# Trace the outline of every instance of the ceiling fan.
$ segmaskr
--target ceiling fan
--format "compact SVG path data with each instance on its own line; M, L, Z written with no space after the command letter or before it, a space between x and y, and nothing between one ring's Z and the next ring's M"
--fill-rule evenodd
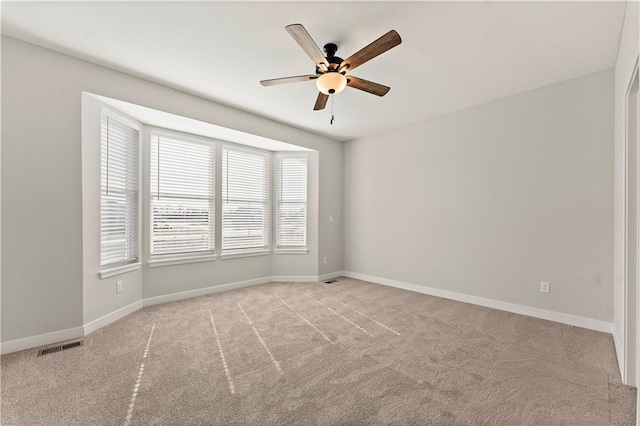
M265 87L288 83L315 80L319 92L313 110L321 110L325 108L329 95L340 93L347 86L379 96L383 96L389 91L390 87L346 74L361 65L400 44L402 40L396 31L392 30L344 60L335 56L338 46L332 42L324 45L325 56L311 37L302 24L292 24L285 27L288 32L314 62L316 66L315 74L304 75L264 80L259 83Z

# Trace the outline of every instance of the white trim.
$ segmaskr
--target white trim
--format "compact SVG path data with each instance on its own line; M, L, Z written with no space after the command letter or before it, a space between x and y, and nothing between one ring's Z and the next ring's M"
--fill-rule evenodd
M273 196L274 207L273 209L274 229L273 236L276 247L275 254L307 254L308 250L306 246L308 242L309 232L309 167L309 155L305 152L276 152L273 156L274 158L272 162L273 171L273 179L272 184L274 185ZM279 160L282 158L293 158L304 159L305 163L306 179L307 184L305 189L306 193L305 206L305 233L304 237L305 247L293 247L287 248L285 247L278 249L279 239L279 226L280 222L278 217L280 204L279 201L279 194L282 190L280 163Z
M199 296L224 291L231 290L254 285L268 283L272 281L271 277L265 277L256 279L238 282L160 296L143 299L126 306L82 326L41 335L32 336L1 343L0 353L5 354L34 348L67 340L83 337L146 306L150 306Z
M144 124L125 113L109 105L98 99L101 109L101 113L98 134L101 138L102 115L106 115L109 119L113 119L138 131L138 154L137 175L138 183L137 187L138 191L138 206L137 225L138 230L137 241L137 259L141 258L143 236L141 226L139 226L143 220L143 158L144 152L143 148L144 140L143 138ZM136 269L130 269L119 271L119 268L109 268L99 272L100 279L111 277L122 273L129 272ZM87 94L95 98L95 95L88 92L81 92ZM100 197L100 204L102 201L102 194ZM137 265L142 265L138 260ZM132 265L126 265L121 268L123 268ZM116 272L110 274L112 270ZM100 214L100 222L101 220L101 212ZM100 186L100 179L98 183Z
M5 354L38 347L85 336L144 307L186 299L246 287L274 282L319 282L342 276L449 299L533 317L557 322L612 334L616 348L620 346L620 338L616 334L612 323L521 305L413 284L346 271L337 271L319 276L275 276L259 278L164 295L147 298L137 301L82 326L5 342L2 342L0 353ZM618 358L621 352L617 352Z
M214 261L217 259L217 255L200 255L198 256L187 256L179 257L161 258L151 259L147 262L148 268L158 267L192 263Z
M309 150L305 151L273 151L277 158L278 157L299 158L304 158L308 160L308 154Z
M272 151L247 145L237 144L221 140L223 143L223 150L225 146L233 150L235 149L241 151L249 152L251 153L260 154L266 157L270 160L272 153L279 151Z
M155 267L175 265L183 263L193 263L217 259L208 256L215 256L216 238L216 227L217 183L218 179L217 164L218 144L216 140L192 135L176 131L149 126L145 126L144 155L144 175L145 180L144 191L145 200L144 205L146 212L143 225L148 233L145 243L145 250L148 267ZM207 200L210 207L212 207L213 212L213 247L205 251L164 254L153 254L153 224L154 218L153 207L154 201L159 201L161 163L152 164L151 157L155 146L160 149L160 141L163 137L185 145L194 144L209 149L206 156L210 166L208 170L214 183L212 192ZM153 167L157 168L157 176L151 173ZM157 185L152 185L152 179L157 179ZM189 259L187 262L177 259ZM154 137L159 139L154 143Z
M142 123L125 113L107 104L101 102L101 113L105 115L111 119L118 121L122 124L135 129L141 134ZM87 91L83 93L88 93Z
M100 280L111 277L136 270L140 269L141 265L141 262L136 262L136 263L105 269L99 271Z
M617 358L622 358L622 364L619 360L619 367L623 383L627 385L635 385L637 381L638 367L636 359L630 359L638 356L638 330L640 326L637 320L633 327L636 333L634 337L635 345L629 345L630 334L628 320L630 303L633 301L632 308L635 312L634 319L639 311L638 300L630 301L628 296L631 290L637 290L640 277L636 261L636 270L635 289L629 289L628 271L629 225L629 173L629 147L628 126L629 94L638 70L638 55L635 60L630 72L631 74L625 90L624 101L623 165L623 192L624 198L623 202L624 224L623 269L623 336L619 336L622 350L622 356ZM636 229L636 255L640 254L640 239ZM630 377L630 364L634 364L635 377ZM637 205L640 195L636 189L636 203ZM636 156L636 165L640 164L637 151ZM636 172L636 180L639 178Z
M142 308L143 306L142 300L139 300L131 304L121 308L95 320L88 323L84 325L84 336L89 334L118 320Z
M640 418L638 418L638 413L640 413L640 392L635 392L637 393L636 410L636 426L640 426Z
M607 333L612 333L613 329L613 323L609 322L552 311L475 296L413 284L357 273L345 271L344 276L402 289L430 295L505 311L584 328Z
M272 281L271 277L263 277L249 280L203 288L153 297L145 298L142 301L144 307L191 298L240 288L273 282Z
M318 276L273 276L271 277L272 281L270 282L318 282Z
M621 338L617 334L615 325L613 322L612 327L612 331L611 333L613 337L614 345L615 350L618 363L618 366L621 378L624 378L623 372L624 352Z
M181 139L185 141L190 142L202 144L210 146L220 142L225 143L222 140L213 138L175 130L163 128L151 125L148 125L150 132L150 138L156 136Z
M241 252L229 252L225 254L221 254L220 258L224 260L225 259L229 259L247 257L259 256L268 255L271 253L270 250L266 249L268 250L251 251Z
M338 271L330 273L329 273L318 276L318 281L321 282L331 279L337 278L342 276L346 276L344 271Z
M59 342L77 338L81 338L84 336L83 331L83 327L75 327L67 329L39 335L3 342L2 341L0 352L4 354L30 349Z
M286 249L282 248L284 249L276 249L275 248L274 253L280 255L303 255L308 253L308 248L292 248Z

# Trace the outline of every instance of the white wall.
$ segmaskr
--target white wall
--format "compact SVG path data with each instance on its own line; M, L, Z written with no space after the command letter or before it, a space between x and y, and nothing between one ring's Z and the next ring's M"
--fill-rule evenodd
M345 265L346 271L604 321L612 322L613 166L613 70L600 72L431 119L421 123L346 142L344 153ZM551 281L551 294L539 293L539 281Z
M85 91L318 150L320 190L318 211L326 216L333 214L334 222L319 220L317 252L308 254L319 259L327 255L329 263L308 262L314 270L303 271L315 275L342 270L341 241L341 191L342 143L262 118L116 71L46 49L3 36L2 51L2 201L2 340L8 341L80 326L130 302L129 296L115 295L114 280L104 280L83 302L83 280L81 109L81 93ZM266 257L246 267L230 260L213 275L199 264L189 271L199 277L183 285L184 269L164 267L148 272L149 283L158 283L154 286L143 285L143 297L216 284L218 280L241 281L271 270L271 259Z
M625 285L624 281L625 265L625 143L625 131L626 127L625 118L625 98L632 71L639 54L639 31L638 24L640 9L638 2L628 1L626 6L625 19L615 69L615 162L614 233L614 269L613 276L614 288L614 334L619 364L624 376L625 330Z

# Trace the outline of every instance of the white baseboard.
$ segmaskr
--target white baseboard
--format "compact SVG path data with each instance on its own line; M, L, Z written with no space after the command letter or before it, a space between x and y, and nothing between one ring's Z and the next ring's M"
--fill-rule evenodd
M272 276L272 282L319 282L343 276L343 271L337 271L335 272L329 273L317 276Z
M0 355L39 347L67 340L83 337L128 315L144 307L181 300L204 295L272 282L319 282L319 276L274 276L254 279L226 284L164 295L142 299L88 323L82 326L34 336L3 342L0 346ZM342 271L330 274L322 275L323 280L342 275Z
M329 273L322 275L319 276L317 281L322 282L320 281L325 281L330 279L337 278L341 276L344 276L344 271L337 271L335 272Z
M271 279L272 282L318 282L318 276L272 276Z
M613 333L613 323L537 308L506 302L439 289L382 278L353 272L343 271L344 276L402 289L444 298L477 305L537 318L607 333Z
M215 293L225 291L256 285L268 283L272 282L272 277L263 277L254 279L204 288L158 296L145 298L142 301L144 307L181 300Z
M612 332L616 353L620 375L623 381L625 380L624 361L624 342L616 332L615 323L612 328Z
M80 338L84 336L84 327L75 327L67 329L39 335L8 341L2 342L0 350L1 354L6 354L38 347L76 338Z
M113 322L142 308L143 304L141 300L117 310L82 326L40 335L32 336L25 338L2 342L0 351L1 355L34 348L52 344L72 339L81 338Z
M640 392L637 392L636 411L636 426L640 426L640 419L638 415L639 413L640 415Z
M143 304L142 300L138 300L138 301L119 309L104 316L88 323L84 325L84 334L85 336L128 315L142 308Z

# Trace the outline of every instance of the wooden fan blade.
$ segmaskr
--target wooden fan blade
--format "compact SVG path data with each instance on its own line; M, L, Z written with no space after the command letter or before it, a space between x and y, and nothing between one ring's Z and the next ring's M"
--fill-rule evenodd
M305 81L313 80L319 77L315 75L301 75L299 76L295 76L280 78L265 80L260 81L261 85L266 87L271 86L282 84L298 82Z
M330 95L326 95L321 92L319 92L316 102L314 106L314 111L324 109L328 100L329 96Z
M328 63L323 53L311 37L302 24L292 24L285 27L288 32L314 62L318 67L321 63L328 69Z
M343 61L340 65L339 69L342 71L346 70L349 72L353 71L355 68L372 59L400 44L402 41L399 35L395 30L392 30L352 55Z
M381 97L390 91L390 87L349 75L347 78L347 86L370 93Z

